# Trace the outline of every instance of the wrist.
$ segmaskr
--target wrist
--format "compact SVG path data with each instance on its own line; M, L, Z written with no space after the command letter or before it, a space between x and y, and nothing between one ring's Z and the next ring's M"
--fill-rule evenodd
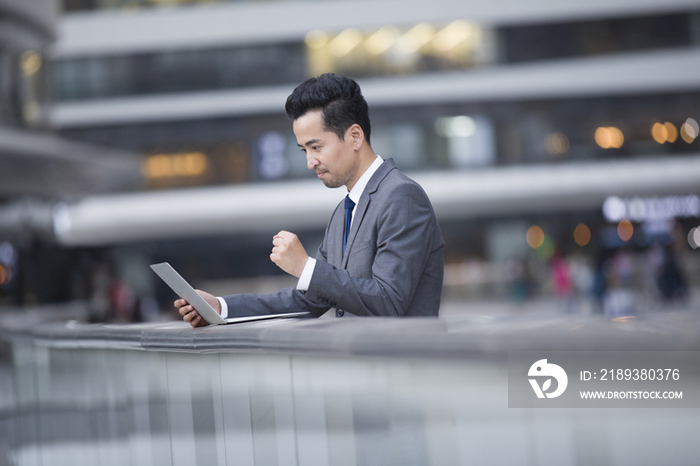
M299 263L298 267L296 269L294 274L293 274L296 278L300 278L303 273L306 266L309 260L309 256L305 255L303 259Z

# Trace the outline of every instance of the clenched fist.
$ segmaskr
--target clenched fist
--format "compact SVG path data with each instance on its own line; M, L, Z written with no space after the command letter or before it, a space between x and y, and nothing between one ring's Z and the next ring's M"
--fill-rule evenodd
M309 258L304 248L295 234L285 231L281 231L273 237L273 248L270 257L272 261L284 271L298 278L300 277Z

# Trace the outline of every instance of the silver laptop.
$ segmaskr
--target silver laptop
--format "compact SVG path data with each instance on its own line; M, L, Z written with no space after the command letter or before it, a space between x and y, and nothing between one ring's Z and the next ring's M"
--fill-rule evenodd
M275 314L228 318L224 319L194 289L168 262L161 263L150 265L153 270L178 296L184 299L193 306L207 323L220 325L234 323L281 318L300 317L310 314L307 312L302 312L279 314Z

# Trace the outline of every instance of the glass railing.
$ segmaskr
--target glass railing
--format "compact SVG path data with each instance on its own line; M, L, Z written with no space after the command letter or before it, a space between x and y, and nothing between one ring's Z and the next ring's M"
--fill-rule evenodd
M672 350L688 352L700 350L697 339L698 323L690 314L649 316L636 322L612 322L590 318L461 316L447 319L355 319L283 320L193 330L184 322L136 325L89 325L72 322L48 322L48 317L4 316L2 320L3 356L0 360L4 386L16 388L0 393L0 460L20 466L42 464L98 465L286 464L295 465L392 464L436 465L486 463L529 465L536 451L538 462L575 465L583 456L600 463L643 464L650 450L674 464L693 464L693 451L675 445L692 445L697 417L691 410L630 408L626 409L535 409L509 407L510 352L535 351ZM578 374L569 374L569 387L577 383ZM694 385L696 374L682 373Z

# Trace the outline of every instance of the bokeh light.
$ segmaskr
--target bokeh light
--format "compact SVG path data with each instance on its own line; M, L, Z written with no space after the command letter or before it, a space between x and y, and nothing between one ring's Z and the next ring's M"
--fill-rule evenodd
M447 52L463 41L467 40L471 35L475 33L475 26L468 22L463 20L458 20L451 23L437 33L433 39L433 45L435 49L441 52Z
M436 29L432 24L426 23L420 23L412 28L401 37L399 41L399 46L404 53L414 53L430 42L436 36Z
M554 155L561 155L566 153L569 149L570 145L568 137L565 134L558 132L554 133L549 133L545 138L545 147L549 154Z
M331 54L336 57L341 57L349 53L358 45L362 42L363 38L362 32L353 28L348 28L335 37L329 44Z
M384 26L368 38L366 40L364 45L367 51L372 55L380 55L390 48L400 38L401 34L397 27L389 26Z
M628 241L632 238L634 230L633 226L629 220L624 219L619 222L617 229L618 234L620 238L624 241Z
M678 131L676 127L672 123L668 122L667 122L663 125L665 129L666 127L667 133L667 142L672 143L673 143L677 140L678 136Z
M581 223L575 228L574 233L574 238L576 243L580 246L586 246L590 242L591 236L591 232L587 225Z
M688 118L684 124L681 127L680 133L681 137L686 143L691 144L697 137L700 132L700 128L697 122L693 118Z
M622 147L624 140L624 136L621 130L615 127L600 127L596 129L594 137L597 144L603 149L618 148Z
M328 37L326 33L322 31L318 30L313 30L308 33L305 38L305 44L309 47L313 49L318 49L326 45L328 41Z
M445 117L441 117L436 120L435 125L436 132L441 136L447 138L470 137L476 133L476 123L473 118L462 115L463 116Z
M660 144L664 144L667 140L668 136L668 131L666 127L661 123L657 122L652 126L651 133L652 137L656 142Z
M527 243L531 248L536 249L540 248L543 244L545 240L545 235L543 229L536 225L532 225L527 231L526 235L526 239Z
M42 58L40 54L34 51L29 50L23 53L20 59L20 67L23 73L26 77L30 77L34 75L38 72L42 65Z
M189 152L191 153L168 154L157 154L150 156L144 160L141 167L143 176L149 179L179 177L190 177L202 175L207 171L209 164L207 157L204 153L198 152Z
M693 249L697 249L700 248L700 226L698 227L693 228L689 231L687 239L689 244Z
M661 123L657 122L652 126L651 133L652 137L657 143L662 144L667 143L673 143L677 140L678 136L678 130L675 125L669 122Z

